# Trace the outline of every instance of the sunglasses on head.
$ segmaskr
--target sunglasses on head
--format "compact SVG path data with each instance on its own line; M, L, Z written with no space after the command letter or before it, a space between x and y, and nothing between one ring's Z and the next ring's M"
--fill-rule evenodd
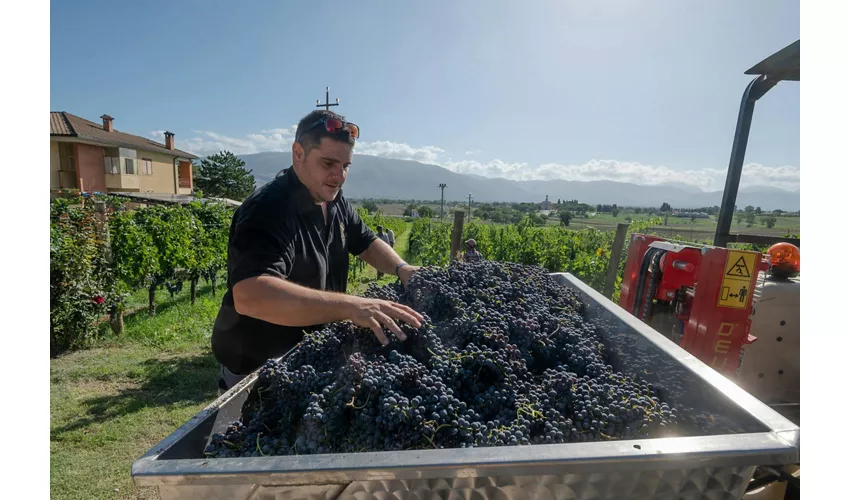
M336 133L347 130L353 139L359 139L359 126L350 122L346 122L333 118L327 117L323 117L305 128L304 128L300 135L294 139L297 143L302 135L320 125L324 125L325 130L330 133Z

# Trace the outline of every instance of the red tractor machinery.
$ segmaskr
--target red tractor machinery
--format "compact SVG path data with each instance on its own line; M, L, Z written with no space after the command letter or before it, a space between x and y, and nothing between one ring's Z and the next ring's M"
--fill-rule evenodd
M646 234L633 234L629 243L627 260L620 292L620 306L651 326L691 354L718 371L798 425L800 396L799 357L800 322L799 239L729 234L731 226L755 102L781 81L799 81L799 39L745 72L756 76L746 88L742 98L713 246L677 242ZM792 466L759 468L745 499L799 498L799 463ZM766 254L727 248L733 242L766 245L776 243Z
M742 348L756 340L750 333L753 297L760 271L767 271L767 266L760 253L713 247L701 247L668 242L658 236L633 234L620 295L620 306L652 326L695 356L722 373L733 376L737 374L742 358Z

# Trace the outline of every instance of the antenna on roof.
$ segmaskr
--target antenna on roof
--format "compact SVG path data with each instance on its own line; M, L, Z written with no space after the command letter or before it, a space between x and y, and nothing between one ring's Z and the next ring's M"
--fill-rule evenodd
M330 103L329 98L329 87L326 87L326 99L324 104L322 104L318 99L317 102L316 107L318 108L323 107L327 110L328 110L333 106L338 106L339 104L339 100L340 99L336 98L336 103Z

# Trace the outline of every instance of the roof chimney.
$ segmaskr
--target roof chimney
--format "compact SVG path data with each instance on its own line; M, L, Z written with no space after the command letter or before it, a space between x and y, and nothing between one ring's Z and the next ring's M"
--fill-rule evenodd
M105 114L101 116L101 117L103 121L103 130L107 131L108 132L113 132L113 117L110 116L106 114Z
M165 133L165 144L166 148L170 150L174 150L175 149L174 144L174 133L167 131Z

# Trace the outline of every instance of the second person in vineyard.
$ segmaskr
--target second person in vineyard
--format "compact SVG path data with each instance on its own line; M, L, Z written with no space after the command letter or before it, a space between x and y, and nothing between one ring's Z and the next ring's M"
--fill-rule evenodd
M227 290L213 328L212 351L221 365L220 390L227 390L269 359L281 356L302 339L304 331L314 330L328 323L346 320L372 330L379 342L388 343L384 328L403 340L405 336L396 322L401 321L419 328L422 316L411 308L393 302L346 295L349 253L357 255L380 272L397 275L405 285L418 268L403 261L389 244L377 238L343 196L341 189L348 175L359 127L333 112L320 110L309 114L299 122L292 150L292 166L249 196L234 214L229 236Z

